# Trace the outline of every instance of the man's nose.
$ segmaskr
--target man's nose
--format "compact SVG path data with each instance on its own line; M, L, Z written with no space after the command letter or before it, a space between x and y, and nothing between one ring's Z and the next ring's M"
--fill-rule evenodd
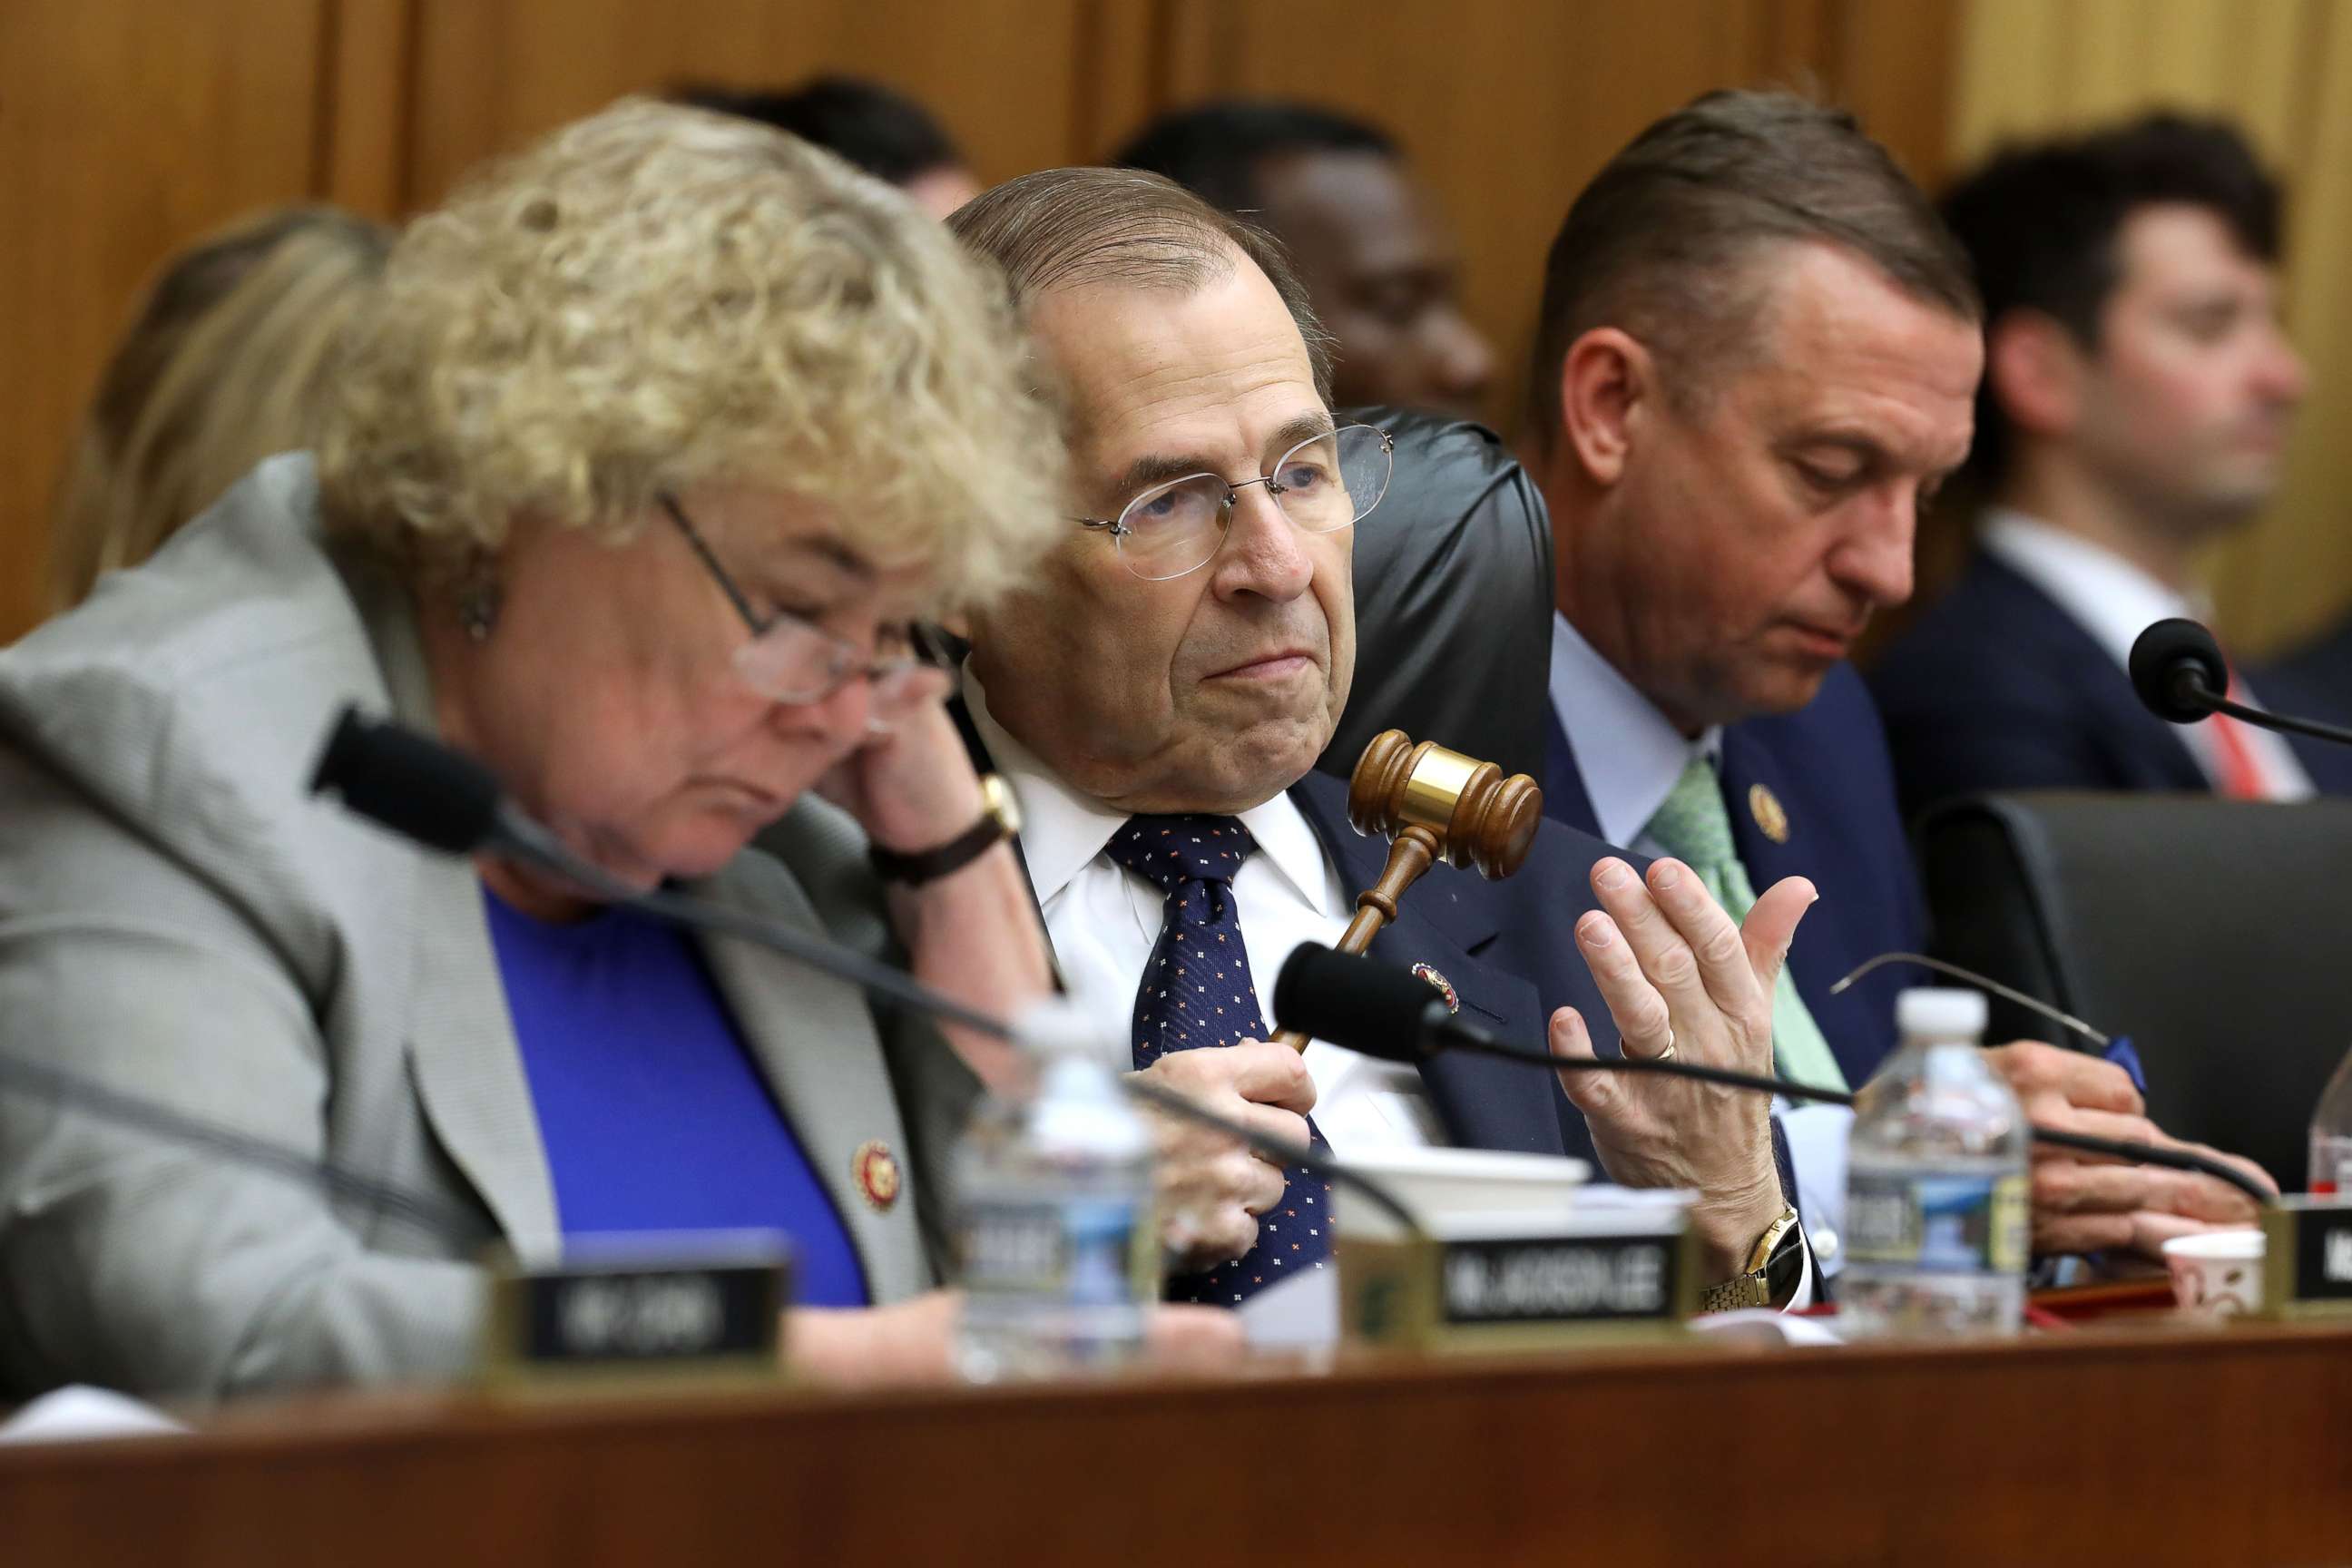
M2300 403L2308 387L2307 367L2284 331L2274 325L2268 331L2264 350L2257 363L2256 386L2261 395L2270 402L2290 405Z
M1305 592L1313 576L1313 563L1304 548L1301 533L1262 483L1237 489L1224 542L1213 567L1215 591L1222 598L1248 594L1285 602Z
M1919 505L1916 492L1907 492L1875 502L1861 518L1857 526L1832 552L1828 562L1830 576L1842 587L1864 598L1873 607L1890 608L1906 602L1913 593L1916 526Z

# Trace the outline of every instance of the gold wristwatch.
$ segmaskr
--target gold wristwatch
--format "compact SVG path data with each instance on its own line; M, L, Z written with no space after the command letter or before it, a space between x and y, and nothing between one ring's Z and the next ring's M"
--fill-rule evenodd
M1747 1272L1706 1289L1701 1295L1700 1311L1708 1312L1776 1306L1792 1299L1801 1276L1803 1247L1798 1212L1791 1205L1762 1233L1751 1253Z

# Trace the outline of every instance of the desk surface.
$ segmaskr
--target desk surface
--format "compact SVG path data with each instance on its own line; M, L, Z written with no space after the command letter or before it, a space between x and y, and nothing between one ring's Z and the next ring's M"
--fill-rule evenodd
M717 1562L1220 1563L1707 1562L1733 1552L1776 1563L2352 1563L2352 1328L2092 1331L1996 1345L1766 1352L1696 1342L1559 1356L1351 1363L1329 1373L848 1397L782 1389L502 1400L474 1394L348 1396L226 1413L201 1436L0 1452L0 1557L12 1563L256 1563L589 1565Z

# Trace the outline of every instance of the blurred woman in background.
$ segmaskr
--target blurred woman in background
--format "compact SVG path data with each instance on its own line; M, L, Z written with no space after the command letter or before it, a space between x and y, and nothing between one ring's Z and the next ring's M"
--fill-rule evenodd
M329 207L301 207L252 216L184 251L167 262L110 359L68 459L53 510L52 589L56 609L68 609L87 596L102 573L136 565L267 456L310 446L341 334L382 273L393 234L383 226Z

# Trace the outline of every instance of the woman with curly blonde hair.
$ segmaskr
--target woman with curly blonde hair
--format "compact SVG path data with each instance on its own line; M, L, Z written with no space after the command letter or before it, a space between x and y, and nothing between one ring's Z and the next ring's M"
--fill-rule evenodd
M310 446L341 336L381 274L392 236L383 226L332 208L300 207L251 216L188 248L166 262L111 357L70 452L54 504L51 560L54 604L61 611L81 602L103 573L138 564L265 457Z
M1003 590L1055 535L1063 459L999 279L898 195L775 131L683 108L625 101L486 172L400 236L322 410L316 451L266 462L167 552L0 656L0 1045L470 1212L478 1235L453 1235L46 1109L0 1100L0 1386L24 1394L66 1380L174 1394L458 1373L476 1352L484 1290L473 1247L493 1237L539 1261L593 1231L753 1226L789 1233L796 1254L795 1357L817 1373L874 1377L945 1369L952 1300L938 1289L941 1148L975 1082L1002 1060L736 942L692 942L509 860L435 861L301 793L320 738L346 702L388 713L477 755L518 802L610 876L646 889L667 880L893 956L971 1006L1008 1015L1049 989L1048 962L1023 877L950 721L919 624Z

